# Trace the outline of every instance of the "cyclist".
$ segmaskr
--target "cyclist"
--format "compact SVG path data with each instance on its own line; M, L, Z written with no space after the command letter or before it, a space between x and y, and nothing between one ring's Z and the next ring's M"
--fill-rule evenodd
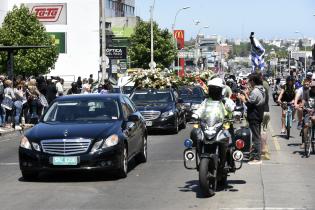
M293 103L295 98L295 94L294 79L292 76L288 76L286 79L286 83L282 89L281 90L280 94L278 98L278 103L281 104L283 103L281 102ZM285 111L282 106L282 125L281 134L283 134L286 132L285 125Z
M297 129L300 130L302 129L303 111L304 103L308 96L309 92L309 88L311 81L311 79L307 77L308 78L305 78L303 82L303 86L296 91L295 99L294 101L294 105L297 111L298 120L298 124Z
M304 119L304 124L303 128L304 136L307 136L308 130L312 124L313 125L315 125L315 119L314 104L310 104L309 101L309 99L315 99L315 81L312 81L310 85L310 90L307 95L306 93L304 100L303 98L304 107L311 109L313 109L311 113L312 114L311 117L309 112L305 112ZM304 139L302 137L302 143L301 148L303 149L305 145L304 143ZM311 125L310 124L311 121Z

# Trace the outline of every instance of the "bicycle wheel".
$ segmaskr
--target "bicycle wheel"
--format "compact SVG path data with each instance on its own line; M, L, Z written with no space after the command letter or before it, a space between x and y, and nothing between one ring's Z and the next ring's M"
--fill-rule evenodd
M312 149L311 146L311 130L309 127L307 134L307 136L305 136L305 146L304 144L305 148L304 146L305 153L305 157L308 158L310 156L311 150Z
M289 112L287 112L286 115L286 130L287 130L286 134L286 138L289 139L290 137L290 126L291 128L290 123L290 117L291 117Z

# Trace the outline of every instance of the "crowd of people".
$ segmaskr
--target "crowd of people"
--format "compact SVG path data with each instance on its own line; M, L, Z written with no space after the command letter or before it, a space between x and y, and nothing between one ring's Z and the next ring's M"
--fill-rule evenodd
M48 106L55 98L63 95L78 94L85 94L94 92L99 93L106 93L112 88L110 83L107 80L104 84L94 87L96 83L91 74L89 78L80 79L82 77L78 77L77 81L72 83L70 89L66 90L64 87L64 80L59 77L52 77L48 79L43 76L26 78L21 76L18 76L11 80L0 74L0 130L4 128L13 128L20 131L25 124L36 124Z

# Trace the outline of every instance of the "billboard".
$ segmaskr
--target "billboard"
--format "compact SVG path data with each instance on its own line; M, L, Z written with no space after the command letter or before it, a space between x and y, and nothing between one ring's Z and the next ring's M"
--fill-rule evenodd
M112 27L112 31L115 37L129 37L127 38L131 37L132 33L133 35L134 29L130 27Z
M45 25L49 25L55 24L66 25L67 23L67 4L65 3L48 3L50 4L44 3L28 3L24 5L29 8L32 13L35 13L37 19Z
M65 53L67 52L66 47L66 33L64 32L47 32L47 33L51 38L53 41L54 45L56 45L59 53Z

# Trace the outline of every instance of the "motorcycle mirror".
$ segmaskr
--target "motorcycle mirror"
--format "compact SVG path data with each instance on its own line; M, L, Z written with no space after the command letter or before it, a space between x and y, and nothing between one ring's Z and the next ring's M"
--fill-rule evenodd
M192 118L196 120L200 119L199 118L199 115L197 114L192 114Z

